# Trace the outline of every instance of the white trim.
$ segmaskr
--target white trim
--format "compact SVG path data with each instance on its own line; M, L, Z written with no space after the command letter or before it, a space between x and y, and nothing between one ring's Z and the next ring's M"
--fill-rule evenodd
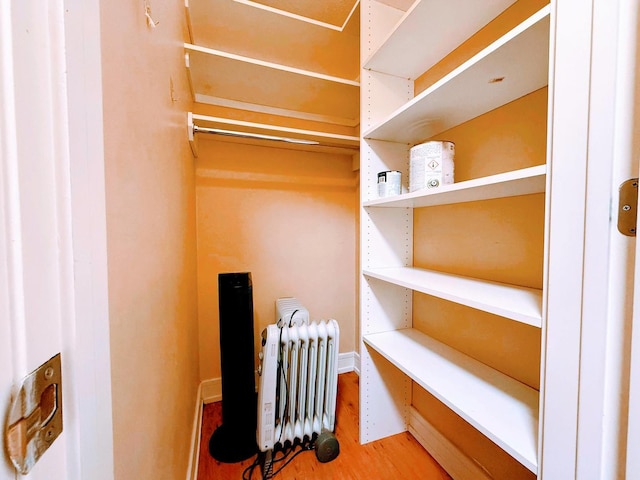
M73 363L75 406L77 441L77 476L71 477L79 479L89 476L93 479L109 480L114 478L112 405L107 259L106 213L103 131L101 46L100 41L100 2L96 0L64 0L65 49L69 140L69 161L70 201L72 228L75 317L63 326L66 346L74 355L66 360Z
M2 2L2 23L16 28L0 28L0 96L4 107L0 119L1 181L10 182L3 188L4 214L9 216L2 232L10 243L7 251L10 270L12 337L12 372L16 380L56 352L61 352L64 378L64 434L41 460L37 468L51 478L113 480L113 437L107 275L106 222L104 177L100 26L100 2L96 0L59 0L25 18L28 5L13 13L7 2ZM23 309L26 294L40 296L44 293L23 275L24 268L46 259L54 264L56 279L47 283L47 299L57 296L47 317L26 318ZM31 130L42 144L38 151L47 154L27 169L25 159L34 152L17 148L25 143L20 127L26 118L16 113L17 106L23 111L26 103ZM22 79L26 64L42 77L40 86L27 99L14 93L14 82ZM28 202L35 176L46 200L56 202L40 210ZM38 259L32 258L33 247L21 251L29 234L49 235L46 248L39 246ZM34 213L48 217L45 222L36 217L37 227L23 234L21 220ZM33 28L36 36L25 43L18 41L24 28ZM37 165L47 166L46 172L37 172ZM16 61L27 54L28 61ZM33 477L43 478L34 470ZM34 327L45 326L38 332Z
M621 1L595 0L593 9L590 71L588 161L586 194L585 248L580 355L580 380L578 422L577 478L638 478L624 475L625 430L627 403L628 336L632 311L633 259L636 240L621 234L610 214L618 210L618 188L621 183L637 174L637 164L632 153L635 124L633 117L636 87L635 70L637 25L625 26L630 15L621 9Z
M25 320L24 283L22 260L22 231L19 199L20 195L19 188L17 124L16 126L17 109L15 97L14 45L11 4L4 2L0 5L0 98L3 106L0 110L0 169L0 201L2 205L2 216L5 223L2 227L2 233L5 237L6 251L6 272L7 278L8 310L11 318L9 322L11 335L12 377L16 384L28 371L27 360L18 346L26 344Z
M626 455L626 461L625 470L626 478L640 478L640 458L637 454L637 446L640 441L640 320L640 286L640 278L638 278L638 272L640 272L640 244L636 240L636 248L634 274L633 312L630 337L629 383L629 394L628 398L629 412L627 422Z
M640 442L640 276L640 245L636 237L633 242L635 246L635 259L633 289L633 313L631 321L629 364L629 393L628 400L629 410L627 422L626 455L626 464L625 472L626 478L640 478L640 459L637 453L637 446ZM638 34L638 20L640 16L640 6L636 0L620 0L621 9L624 13L621 17L621 38L626 38L632 46ZM621 65L626 65L628 72L636 71L631 77L621 76L621 83L629 83L637 86L640 70L640 47L636 42L636 46L626 49ZM630 125L636 125L640 116L640 110L637 105L640 95L636 86L635 97L630 99L636 108L629 113L631 117ZM635 164L632 176L639 177L638 165ZM636 133L635 148L638 149L638 133ZM635 150L635 158L637 158L637 150Z
M203 386L204 382L202 382L198 388L196 399L196 403L190 453L189 456L189 461L186 480L197 480L198 476L199 455L200 449L203 412L204 407L203 398Z
M623 26L628 22L637 22L632 13L621 9L622 1L599 0L586 3L576 0L555 3L556 32L553 88L550 92L553 120L549 137L551 150L550 226L548 236L548 284L547 317L543 357L541 461L539 473L542 478L624 478L625 428L629 323L631 316L631 262L633 241L618 233L611 212L617 211L617 188L621 181L638 173L632 155L634 74L633 65L636 39L635 26Z
M208 404L223 400L222 399L222 380L220 376L216 378L210 379L202 381L200 388L201 388L201 394L200 399L204 404Z
M577 478L578 433L579 391L579 381L584 264L585 210L587 161L589 92L591 57L592 4L576 0L552 3L549 110L548 153L547 220L545 239L545 290L542 338L542 352L540 402L539 466L538 473L541 478Z
M409 411L409 421L408 430L416 439L441 466L450 475L457 480L490 480L492 477L476 462L465 454L460 450L431 424L414 408L410 406Z
M359 374L360 362L359 356L357 352L354 351L350 352L340 353L338 357L338 374L346 373L354 371Z

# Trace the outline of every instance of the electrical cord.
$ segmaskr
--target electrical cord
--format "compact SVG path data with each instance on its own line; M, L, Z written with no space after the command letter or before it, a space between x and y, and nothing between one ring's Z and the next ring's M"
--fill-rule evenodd
M270 465L266 465L260 480L269 480L273 478L295 459L300 454L314 449L314 441L306 441L308 442L299 443L293 446L285 447L280 452L274 452L274 457L272 460ZM261 454L259 453L253 463L246 468L242 474L242 480L252 480L255 471L259 466L261 460L265 458L265 454ZM273 472L273 465L285 461L287 461L276 470ZM276 458L277 453L283 454L278 458ZM301 448L296 452L297 447Z
M284 418L288 407L288 397L287 393L288 389L288 384L284 367L283 364L282 333L284 327L282 324L280 328L279 347L278 370L278 377L282 376L283 381L284 379L285 393L285 404L283 412L278 412L278 418ZM283 394L282 390L282 386L280 382L278 382L277 391L277 397ZM281 421L280 435L276 443L280 443L282 436L284 428ZM279 405L279 401L277 401L277 405Z
M260 455L259 453L254 461L254 462L245 469L242 474L242 480L251 480L253 475L254 470L259 466L260 462ZM248 477L247 475L248 472Z
M268 480L272 478L281 471L296 457L301 453L314 449L313 442L306 442L298 445L302 448L290 458L277 470L273 473L273 465L286 460L289 455L295 450L296 446L283 447L281 458L275 458L276 451L269 465L265 465L262 477L262 480ZM284 355L282 344L282 333L285 326L282 317L276 322L280 329L279 336L279 340L278 377L282 376L284 383L285 406L282 415L282 419L286 418L289 406L288 399L288 381L283 361ZM255 461L242 472L242 480L251 480L255 470L260 464L261 458L265 455L257 454ZM279 437L276 443L280 445L285 426L281 425ZM294 316L299 310L297 309L291 314L288 327L291 328ZM280 381L278 384L277 396L284 394L283 393Z
M292 325L293 318L295 315L299 310L297 309L291 314L289 323L289 327L293 326Z
M310 443L308 445L302 444L300 445L301 449L297 452L288 460L277 470L271 475L273 476L277 475L280 472L294 459L299 455L304 452L313 450L313 445L314 444ZM289 452L289 455L292 451L293 453L294 448ZM283 461L286 457L282 458L284 459L282 459L278 461Z
M282 413L282 418L285 418L288 413L288 382L286 374L287 370L284 367L283 363L282 338L282 334L284 327L284 323L282 318L279 318L278 324L280 328L279 339L279 343L280 353L278 361L278 376L282 375L284 381L285 387L284 393L285 397L285 403L284 410ZM290 317L289 328L292 326L292 322L295 315L300 309L295 309ZM281 442L284 429L283 424L281 426L279 437L277 443ZM279 382L278 387L279 395L282 395L282 389Z

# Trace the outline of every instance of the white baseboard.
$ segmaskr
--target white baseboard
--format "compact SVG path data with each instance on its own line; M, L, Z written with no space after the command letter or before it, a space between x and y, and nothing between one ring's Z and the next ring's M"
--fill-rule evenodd
M360 358L358 353L354 351L350 352L340 353L338 357L338 373L340 374L349 372L354 371L359 375L360 367Z
M216 402L222 400L222 381L220 377L212 379L205 380L201 383L202 393L202 402L205 404Z
M187 480L197 480L199 459L200 445L203 411L204 405L202 399L202 382L198 388L196 399L196 404L190 451L189 456L189 461L187 475Z
M490 480L492 478L484 468L460 450L449 440L424 418L415 408L409 407L409 431L416 439L443 468L450 476L456 480Z

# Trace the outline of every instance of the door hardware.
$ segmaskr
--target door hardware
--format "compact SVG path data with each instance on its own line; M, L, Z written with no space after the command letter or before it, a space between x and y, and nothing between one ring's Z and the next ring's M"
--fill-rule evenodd
M8 454L14 466L20 474L26 475L62 431L63 426L62 417L62 383L60 354L59 353L24 378L20 387L13 397L5 430L5 442Z
M622 183L619 189L618 218L617 226L620 233L629 236L636 236L637 224L638 192L638 178L632 178Z

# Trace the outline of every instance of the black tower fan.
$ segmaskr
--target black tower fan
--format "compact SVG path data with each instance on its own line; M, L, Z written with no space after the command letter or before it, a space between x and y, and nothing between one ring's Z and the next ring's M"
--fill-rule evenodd
M209 450L212 457L221 462L234 463L247 459L257 453L256 435L257 419L257 399L255 391L254 362L253 309L251 273L220 273L218 278L222 383L222 424L214 432L209 443Z

